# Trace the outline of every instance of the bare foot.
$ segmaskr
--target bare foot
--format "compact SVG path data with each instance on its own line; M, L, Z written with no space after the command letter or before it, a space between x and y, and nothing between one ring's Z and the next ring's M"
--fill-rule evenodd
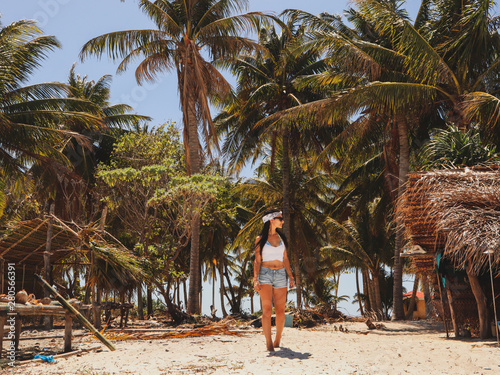
M272 352L274 352L274 348L273 344L269 344L271 345L267 345L267 351Z
M279 348L280 346L280 342L275 341L273 345L275 349L276 348Z

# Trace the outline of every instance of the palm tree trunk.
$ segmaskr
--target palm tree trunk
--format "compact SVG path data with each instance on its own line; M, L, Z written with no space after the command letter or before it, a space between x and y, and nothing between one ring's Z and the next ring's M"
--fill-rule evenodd
M385 318L384 315L383 307L382 303L380 287L380 274L379 269L375 269L377 270L372 271L373 283L373 293L375 301L375 307L376 313L379 319L382 320Z
M429 285L430 281L429 280L430 276L428 275L424 275L423 277L422 284L424 296L425 303L426 319L428 319L432 316L431 311L433 310L433 306L431 298L430 286Z
M195 200L191 209L192 217L190 260L190 270L189 295L187 306L187 312L190 314L199 314L199 296L200 292L199 281L199 256L200 234L200 216L196 209L197 203ZM200 173L200 160L198 132L198 126L196 114L195 98L191 94L188 101L187 117L189 156L190 167L189 171L191 175Z
M363 305L361 298L360 286L359 281L359 270L360 269L356 268L356 287L358 298L359 307L360 315L363 316L364 316Z
M370 273L367 268L366 270L363 270L363 275L365 288L365 292L368 296L369 306L366 308L367 312L369 311L373 313L376 313L377 309L377 305L376 300L374 294L373 282L371 278L370 277Z
M282 169L283 177L283 203L284 233L288 240L288 247L289 245L288 253L292 255L295 274L297 309L302 310L302 304L301 281L299 255L297 246L293 246L293 242L291 236L291 223L290 200L290 170L289 147L289 137L288 130L285 126L282 131L283 145L283 171Z
M183 286L183 292L184 302L184 306L187 312L187 304L188 298L187 293L186 280L185 278L182 282Z
M220 277L220 297L221 307L223 318L224 318L228 315L226 311L225 306L224 298L226 293L225 290L225 286L223 274L224 274L223 267L223 262L219 262L218 264L218 268ZM223 249L220 250L223 252Z
M402 290L402 260L400 256L403 244L403 233L401 229L400 220L396 218L396 240L394 252L394 275L393 298L393 313L392 320L404 320L404 315ZM406 118L401 114L397 119L397 123L400 149L399 168L399 174L398 197L401 196L405 189L409 171L409 147L407 125Z
M212 306L215 306L215 281L216 283L215 275L216 269L214 264L212 262Z
M153 307L152 292L152 288L151 286L147 286L147 316L150 317L153 315Z
M491 336L490 322L486 296L480 284L479 279L476 274L472 270L473 261L469 260L469 264L466 271L470 284L473 293L476 300L478 312L479 322L480 325L479 330L480 338L483 339L487 338Z
M140 320L144 320L144 316L143 307L144 309L143 303L142 286L142 282L139 282L139 284L137 288L138 309L138 319Z
M412 320L413 318L413 313L417 299L417 296L416 296L418 288L419 282L419 278L420 280L418 273L417 275L416 273L413 287L412 294L405 319L408 320Z
M366 301L365 306L365 311L368 312L372 310L372 305L373 301L371 299L369 283L369 279L368 272L366 269L362 269L363 292L366 297L368 297L364 300Z

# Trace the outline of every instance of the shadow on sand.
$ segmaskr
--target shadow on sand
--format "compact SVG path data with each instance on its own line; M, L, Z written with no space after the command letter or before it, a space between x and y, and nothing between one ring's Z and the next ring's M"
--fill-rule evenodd
M308 359L311 355L311 353L304 353L293 351L292 349L284 347L280 347L280 348L273 352L269 352L269 356L285 358L292 359Z

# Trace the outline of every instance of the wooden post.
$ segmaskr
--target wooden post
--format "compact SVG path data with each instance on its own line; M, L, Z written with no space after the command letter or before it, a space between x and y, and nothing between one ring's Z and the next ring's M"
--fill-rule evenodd
M476 301L477 305L478 315L480 327L479 328L480 338L483 339L487 338L491 336L489 313L487 305L487 300L486 296L483 291L478 277L474 272L472 268L474 263L469 259L467 270L466 270L470 285Z
M51 254L51 250L52 250L51 246L53 231L53 219L51 218L48 222L47 238L46 243L46 248L44 254L44 277L46 281L50 284L52 284L51 259L50 260ZM49 330L53 328L53 316L45 316L44 321L44 326ZM55 209L55 204L51 202L49 213L50 215L54 215ZM50 292L45 289L44 292L44 297L50 297Z
M446 319L446 314L443 296L443 292L441 286L441 277L436 269L436 273L438 286L440 296L441 304L443 311L443 321L446 333L447 338L449 338L449 334Z
M455 338L459 337L459 329L458 324L456 320L456 317L453 305L453 298L451 289L448 287L446 287L447 295L450 311L455 337Z
M69 352L73 349L71 347L72 341L72 315L68 312L66 312L65 317L65 324L64 345L64 352Z
M17 314L15 322L15 335L14 339L15 343L15 350L17 351L19 347L19 342L21 331L21 318L19 314Z
M6 322L7 316L3 314L0 314L0 359L2 355L3 344L4 328Z
M5 272L4 265L5 261L2 256L1 261L1 273L2 277L1 288L1 292L2 294L5 293L4 289L5 279Z

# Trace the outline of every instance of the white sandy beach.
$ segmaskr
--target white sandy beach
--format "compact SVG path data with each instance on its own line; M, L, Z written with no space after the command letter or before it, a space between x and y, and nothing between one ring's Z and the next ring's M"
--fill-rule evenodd
M41 363L32 363L5 369L3 373L22 374L151 374L291 374L442 374L500 374L500 349L494 340L482 341L475 339L447 339L441 324L421 321L408 322L383 322L383 328L369 331L364 323L341 323L349 332L338 331L339 323L323 325L308 329L294 328L285 328L281 348L272 353L265 351L264 338L260 330L252 328L239 336L223 335L154 340L128 341L114 341L117 351L111 351L103 345L100 352L93 351L82 355L58 359L53 364ZM74 349L99 346L100 342L77 336L74 341Z

